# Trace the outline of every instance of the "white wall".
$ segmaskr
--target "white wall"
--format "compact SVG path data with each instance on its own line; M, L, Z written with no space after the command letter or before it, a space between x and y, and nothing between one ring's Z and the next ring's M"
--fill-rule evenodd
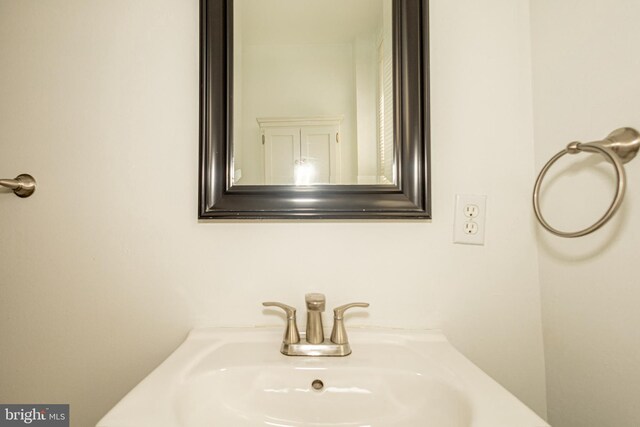
M369 317L352 316L348 323L410 328L442 328L456 347L536 411L545 415L545 387L535 238L531 225L530 190L534 178L530 78L529 10L527 0L433 0L431 7L432 30L433 222L240 222L200 223L196 220L198 147L198 2L177 0L102 1L0 0L0 172L5 178L26 171L39 179L38 191L28 200L0 193L0 402L70 402L74 427L90 426L175 348L192 326L280 324L280 319L265 316L259 302L274 299L301 306L304 292L315 290L327 293L329 307L356 299L370 301ZM455 193L488 194L487 240L484 248L451 244Z
M541 282L547 374L549 418L554 427L634 427L640 424L640 406L636 403L640 392L640 309L640 282L636 265L640 227L633 221L640 216L640 160L633 160L626 168L629 183L624 203L612 221L596 233L577 239L561 239L539 230L540 278ZM637 26L640 21L640 2L633 0L606 2L595 0L531 0L533 45L535 133L536 165L538 169L569 142L602 139L616 127L630 126L640 130L640 58L637 54L640 38ZM575 230L587 227L604 213L612 199L615 179L611 166L596 155L584 154L565 159L550 171L560 177L549 176L543 208L551 223L562 229Z

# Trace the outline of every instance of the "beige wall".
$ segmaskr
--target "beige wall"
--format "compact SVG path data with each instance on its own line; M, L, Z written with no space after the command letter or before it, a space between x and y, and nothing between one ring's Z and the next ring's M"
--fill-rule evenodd
M547 375L549 419L553 427L634 427L640 425L640 406L636 403L640 392L640 309L640 282L638 278L637 257L640 228L633 220L640 217L640 162L635 160L626 166L629 185L623 206L612 222L594 234L577 239L561 239L539 231L539 249ZM531 2L533 43L535 132L536 164L538 168L570 141L602 139L613 129L623 126L640 127L640 61L637 54L640 38L637 25L640 20L640 2L633 0L606 2L598 0L536 0ZM612 199L615 179L611 166L597 156L583 154L564 160L552 169L559 177L550 176L543 206L550 222L559 228L573 230L586 227L602 215Z
M40 181L36 195L26 200L0 193L0 402L70 402L75 427L90 426L172 351L194 325L279 325L280 319L264 315L259 302L274 299L301 306L305 291L326 292L329 306L358 299L371 302L369 317L353 316L348 323L408 328L442 328L456 347L540 414L545 415L545 391L536 249L529 198L534 176L530 73L529 10L527 0L433 0L431 7L432 30L433 222L272 222L200 223L196 220L198 147L198 8L196 0L94 0L0 0L0 175L8 177L27 171ZM486 246L478 247L451 244L455 193L488 194Z

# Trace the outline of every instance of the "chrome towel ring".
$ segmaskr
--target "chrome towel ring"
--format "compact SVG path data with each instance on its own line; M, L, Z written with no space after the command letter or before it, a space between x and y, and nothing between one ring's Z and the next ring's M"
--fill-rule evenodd
M549 160L542 169L536 180L533 192L533 204L535 215L542 226L550 232L558 236L570 238L584 236L602 227L615 213L622 203L626 186L626 177L623 164L628 162L634 158L640 148L640 134L633 128L624 127L613 131L604 140L585 143L575 142L569 143L566 148L558 153ZM542 181L548 170L558 159L566 154L576 154L583 152L600 153L614 165L617 179L615 195L608 209L602 217L591 226L579 231L571 232L559 231L548 224L540 212L539 198Z

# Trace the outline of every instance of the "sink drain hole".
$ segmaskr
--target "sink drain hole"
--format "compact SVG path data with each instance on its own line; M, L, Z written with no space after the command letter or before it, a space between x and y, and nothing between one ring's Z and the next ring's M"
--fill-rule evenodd
M311 385L314 390L320 390L324 387L324 383L321 380L317 379L313 381Z

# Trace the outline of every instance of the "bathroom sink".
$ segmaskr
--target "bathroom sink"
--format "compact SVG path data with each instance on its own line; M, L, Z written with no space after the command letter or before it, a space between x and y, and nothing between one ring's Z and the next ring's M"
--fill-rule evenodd
M346 357L287 357L279 352L282 331L278 329L195 329L174 353L126 396L98 423L97 427L186 427L301 426L468 427L541 427L549 425L454 349L439 331L414 332L370 329L352 329L348 332L354 353Z

